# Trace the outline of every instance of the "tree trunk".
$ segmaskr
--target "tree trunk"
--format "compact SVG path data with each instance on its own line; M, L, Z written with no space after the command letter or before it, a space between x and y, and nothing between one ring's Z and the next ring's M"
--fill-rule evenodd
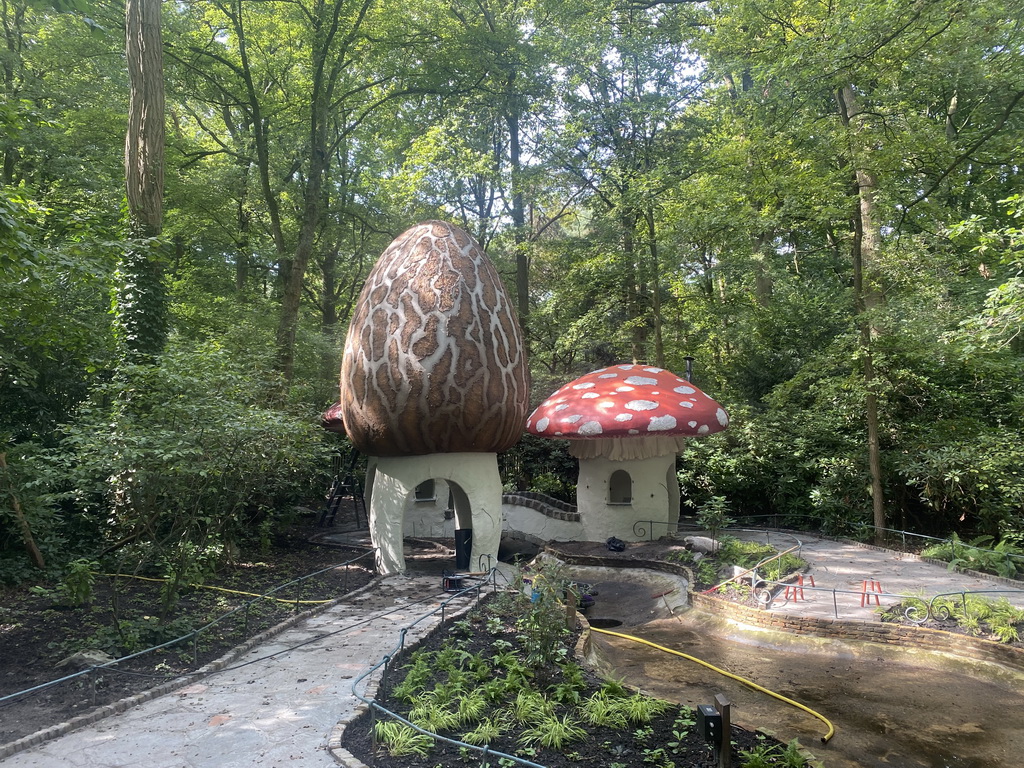
M651 289L652 293L651 306L654 334L655 354L654 365L661 367L666 367L663 336L663 324L660 288L660 264L656 232L656 224L653 209L647 209L645 213L648 235L648 247L651 263Z
M863 119L854 88L846 85L839 94L839 105L844 122L850 130L850 156L853 164L858 203L855 219L855 234L852 252L856 306L860 328L862 373L865 390L865 414L867 434L868 464L871 481L872 507L876 541L882 541L888 523L883 490L877 388L873 356L873 343L879 329L874 325L872 311L881 305L883 297L875 279L881 252L881 229L875 196L878 180L869 165L870 151L862 136Z
M518 113L505 115L509 134L509 150L512 196L512 214L516 275L515 281L518 317L524 340L529 345L528 329L530 308L529 301L529 263L525 225L525 210L521 179L521 165L520 122Z
M129 80L128 123L125 142L125 176L129 232L134 239L158 238L162 230L162 206L164 175L165 108L160 19L161 0L126 0L126 57ZM126 252L119 266L120 278L116 300L117 327L127 360L138 362L149 360L161 351L166 337L166 294L159 250L156 246L139 245Z
M164 174L165 109L160 18L161 0L126 0L126 56L130 86L128 120L125 149L126 186L130 224L134 234L143 237L157 237L162 231L162 205Z
M12 483L8 477L7 482L8 490L16 520L21 533L23 543L27 552L35 565L40 569L45 569L46 564L43 556L35 542L31 528ZM6 452L0 452L0 468L6 476L7 471Z

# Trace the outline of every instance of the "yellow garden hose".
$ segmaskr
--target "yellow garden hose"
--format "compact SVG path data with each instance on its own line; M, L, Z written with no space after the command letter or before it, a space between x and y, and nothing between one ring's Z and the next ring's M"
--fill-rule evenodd
M766 694L793 706L817 718L827 726L828 731L821 739L822 743L826 743L834 736L835 730L834 726L826 717L802 704L763 687L751 681L728 672L702 660L679 651L674 650L634 636L591 627L591 631L637 642L668 653L679 656L708 668L720 674L737 681L753 689Z
M244 596L265 599L288 604L317 605L331 602L331 600L291 600L235 590L214 586L191 583L186 586L217 591ZM168 579L145 577L126 574L94 573L94 575L107 577L128 578L145 581L162 583L168 581Z

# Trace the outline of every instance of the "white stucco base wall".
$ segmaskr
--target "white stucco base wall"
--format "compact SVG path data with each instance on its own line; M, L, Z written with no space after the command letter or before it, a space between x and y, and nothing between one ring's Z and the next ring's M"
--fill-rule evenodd
M449 491L448 484L442 480L435 479L434 488L434 497L430 499L417 499L414 493L407 498L404 516L404 536L411 537L453 538L456 525L454 515L449 512Z
M614 461L603 457L579 459L579 479L577 487L577 506L581 514L583 539L589 541L604 541L613 536L626 541L647 540L665 535L669 529L669 523L678 519L679 491L675 473L675 454L642 459ZM629 473L632 483L631 503L627 504L609 504L609 483L612 473L622 469ZM653 527L646 521L654 521Z
M580 540L582 536L582 524L578 521L566 521L551 518L532 508L513 504L503 504L504 531L512 538L524 540L539 544L554 541L571 541Z
M371 540L378 552L378 568L385 574L405 572L403 541L407 503L417 485L426 480L443 480L450 484L455 503L455 528L472 528L471 570L484 570L496 563L501 534L502 488L495 453L451 453L406 457L378 457L372 460L372 488L368 502Z

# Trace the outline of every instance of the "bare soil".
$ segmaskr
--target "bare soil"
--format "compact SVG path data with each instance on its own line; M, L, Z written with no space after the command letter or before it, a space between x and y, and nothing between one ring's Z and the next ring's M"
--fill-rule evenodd
M17 739L193 671L218 658L245 641L301 612L315 607L315 601L329 601L367 584L373 577L371 559L365 557L353 566L335 568L279 592L279 600L258 600L245 607L256 596L307 574L367 555L365 550L336 548L309 542L313 527L281 537L269 551L244 555L206 580L204 586L232 590L186 589L172 611L161 619L160 582L96 576L92 601L81 606L68 605L50 584L34 592L27 584L0 594L0 745ZM237 612L194 637L84 674L75 675L91 665L87 662L65 661L80 651L100 651L118 659L185 635L233 611ZM33 692L15 696L11 695L37 687Z

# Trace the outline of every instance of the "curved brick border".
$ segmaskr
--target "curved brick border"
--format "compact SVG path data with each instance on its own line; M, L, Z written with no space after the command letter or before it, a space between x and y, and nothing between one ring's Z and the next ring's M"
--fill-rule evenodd
M570 522L577 522L581 520L577 507L544 494L533 492L521 492L512 494L504 494L501 501L505 504L521 506L532 509L550 518Z
M34 746L50 741L66 734L177 690L220 671L260 644L276 636L307 619L351 598L376 587L382 577L377 576L365 586L334 600L294 615L237 646L221 657L195 671L95 709L66 721L28 735L17 740L0 745L0 761Z

